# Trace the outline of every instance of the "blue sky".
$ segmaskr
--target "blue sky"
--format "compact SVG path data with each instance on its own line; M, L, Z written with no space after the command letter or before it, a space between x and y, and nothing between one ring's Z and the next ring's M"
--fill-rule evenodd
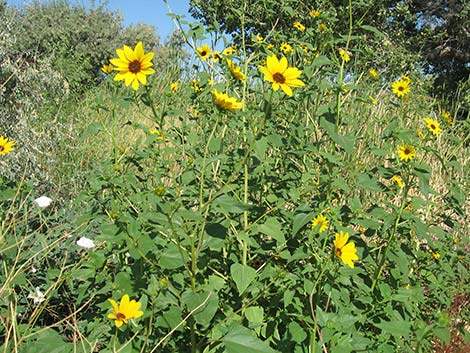
M113 10L119 10L124 19L124 24L127 25L143 22L150 24L156 27L156 30L162 40L176 28L172 20L167 14L168 12L167 7L163 0L110 0L107 7ZM191 20L188 12L189 8L189 0L168 0L171 9L175 14L187 16L186 20ZM21 5L29 2L32 0L6 0L9 5ZM88 6L91 2L88 0L69 0L72 2L77 2ZM100 0L96 0L95 3L99 4Z

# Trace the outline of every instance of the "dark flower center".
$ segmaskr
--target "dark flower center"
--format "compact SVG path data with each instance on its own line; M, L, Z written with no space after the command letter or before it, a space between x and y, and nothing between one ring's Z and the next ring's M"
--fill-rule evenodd
M131 62L128 67L130 72L135 74L141 71L141 64L138 60L134 60L136 61Z
M411 150L407 148L406 149L405 147L404 152L406 155L411 154Z
M123 313L119 312L116 314L116 318L119 320L125 320L126 318L126 317Z
M432 130L435 130L436 128L437 127L433 124L430 125L430 126Z
M335 254L337 257L341 257L342 253L342 252L341 248L335 248Z
M403 86L399 86L398 89L400 91L404 91L404 87Z
M0 145L0 152L4 151L5 149L6 148L2 145Z
M203 57L207 55L207 51L203 50L200 52L201 57L202 56Z
M281 73L278 72L273 75L273 78L276 83L283 84L287 81L286 80L282 73Z

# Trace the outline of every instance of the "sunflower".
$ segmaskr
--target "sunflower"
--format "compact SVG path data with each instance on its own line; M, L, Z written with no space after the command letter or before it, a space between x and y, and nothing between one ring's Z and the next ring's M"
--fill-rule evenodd
M301 22L297 21L295 22L294 22L293 26L301 32L304 32L306 28Z
M442 113L442 117L449 126L453 125L453 119L449 111L443 111Z
M404 187L404 183L402 178L400 176L396 175L394 175L391 179L394 184L397 185L400 189Z
M212 61L217 62L221 60L221 56L220 52L216 51L215 50L212 54Z
M201 47L199 47L196 49L199 55L202 60L206 60L211 54L211 50L209 46L206 44L205 44Z
M292 96L292 92L291 87L300 87L304 86L304 82L298 79L302 72L302 71L294 67L288 67L288 60L283 56L279 61L274 53L272 56L267 57L266 62L266 66L259 66L260 71L264 74L264 80L272 83L272 87L275 92L280 88L289 96Z
M309 14L310 14L311 17L315 18L320 16L320 11L313 9L312 9Z
M115 66L114 70L119 71L114 78L115 81L124 80L126 86L132 85L133 90L137 90L140 82L143 86L147 84L146 76L155 73L155 71L152 67L153 65L151 61L154 55L153 51L146 54L145 55L142 43L141 41L137 43L133 51L129 46L124 45L122 49L118 49L116 50L118 58L110 59L111 64Z
M129 300L129 296L127 294L122 297L119 305L112 299L107 299L111 304L113 308L113 313L108 314L107 318L115 320L115 324L119 329L123 324L128 322L128 320L140 317L143 315L143 312L139 310L141 306L141 303L134 300Z
M410 82L409 80L401 79L396 81L392 84L392 92L398 96L396 97L401 97L406 95L406 94L410 92L410 90L409 86Z
M354 262L360 258L357 256L357 250L354 243L352 242L347 243L349 238L349 234L345 232L341 231L335 234L334 247L334 252L337 257L342 260L344 264L348 265L349 267L354 268Z
M340 49L339 52L339 54L341 58L343 61L348 62L350 61L350 57L349 53L344 50L345 49Z
M329 222L327 218L326 220L326 217L320 214L312 220L311 224L312 228L316 228L319 224L320 225L318 230L320 233L323 232L328 229L328 224Z
M225 93L221 93L214 89L212 92L215 102L216 105L221 108L230 111L242 109L243 105L243 103L238 101L234 97L230 97Z
M10 140L6 137L4 137L0 135L0 155L6 155L14 150L15 141L11 140Z
M424 139L424 137L425 137L423 132L422 130L418 128L417 131L417 135L420 139Z
M397 146L397 151L399 159L406 162L409 161L415 157L416 153L415 147L405 144L398 147Z
M293 49L291 45L287 43L282 43L280 47L281 51L285 53L289 53L293 51Z
M426 122L427 128L428 128L430 132L436 136L438 136L441 132L440 124L438 122L431 118L425 118L424 121Z
M378 71L374 68L370 68L368 72L370 76L374 79L378 79L379 75Z
M325 31L328 27L327 26L325 23L321 23L319 26L319 30L321 31Z
M229 47L223 50L222 54L226 56L233 55L236 51L236 47L234 46L230 46L232 47Z
M231 60L227 59L227 63L231 72L232 76L237 79L241 81L245 81L247 77L246 76L242 71L241 73L241 69L240 67L235 65Z
M101 67L101 71L105 73L105 74L109 74L113 72L115 68L110 64L105 64Z
M173 82L172 84L171 82L170 89L173 94L176 93L179 87L179 83L177 82Z

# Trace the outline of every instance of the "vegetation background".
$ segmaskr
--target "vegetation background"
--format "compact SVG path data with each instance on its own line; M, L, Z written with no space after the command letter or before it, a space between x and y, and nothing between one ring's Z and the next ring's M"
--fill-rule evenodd
M88 6L58 0L33 2L18 9L0 0L0 135L16 142L14 152L0 155L0 258L2 266L0 296L0 350L6 352L152 352L156 351L227 352L464 352L470 349L469 282L469 220L470 3L466 1L397 1L191 0L191 15L201 23L190 23L174 14L180 29L162 42L152 26L143 23L125 27L119 14L108 10L105 2ZM141 40L146 52L154 52L153 67L156 71L136 92L101 70L124 44L133 48ZM286 57L290 67L300 68L305 87L294 88L292 97L271 88L259 70L273 54ZM118 300L126 294L142 303L143 316L117 329L106 316L112 308L107 298ZM352 269L340 260L333 238L346 231L357 247L359 258ZM221 108L214 89L244 103L242 110ZM417 155L404 162L396 152L399 146L414 146ZM403 84L404 76L411 91L398 96L392 89L394 81ZM42 209L34 200L43 194L53 199L52 205ZM94 241L90 249L76 244L83 238Z

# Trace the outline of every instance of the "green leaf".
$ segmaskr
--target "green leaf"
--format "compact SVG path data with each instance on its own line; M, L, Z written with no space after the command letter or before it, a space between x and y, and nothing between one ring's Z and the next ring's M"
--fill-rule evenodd
M331 63L331 61L327 56L321 55L316 58L315 58L311 64L311 67L315 67L327 65Z
M383 321L382 319L381 323L375 324L375 326L381 329L385 333L391 334L393 336L401 337L405 337L409 334L410 330L410 323L406 321L401 320L399 321Z
M314 215L313 213L299 213L301 214L296 214L293 218L293 225L292 236L296 235L302 227L304 227L307 223L311 221Z
M170 243L164 251L159 260L159 265L164 269L176 269L183 266L184 264L182 259L181 254L176 244Z
M286 241L282 230L282 226L277 219L273 217L268 217L270 218L267 218L265 223L257 227L258 231L271 237L275 239L277 243L278 247Z
M264 315L264 311L262 307L256 306L252 306L254 307L249 307L245 309L244 314L247 319L250 323L258 324L262 324L263 323Z
M343 135L339 135L336 131L335 124L329 121L324 117L320 117L320 126L325 129L327 133L333 141L344 149L348 154L352 154L356 137L350 134Z
M211 291L207 291L198 293L191 291L186 291L182 296L182 301L190 312L205 302L205 304L195 311L193 315L196 322L206 327L209 325L212 319L217 311L219 302L217 294Z
M237 286L238 291L240 295L244 292L251 283L257 276L257 271L249 266L244 266L238 263L234 263L230 269L232 278Z
M223 212L232 213L242 213L245 211L250 209L252 205L245 204L230 196L226 194L223 194L214 200L213 203L214 207L220 208Z
M366 25L362 25L359 27L365 30L373 33L382 38L384 38L386 37L384 33L381 32L376 28L372 26Z
M227 353L248 353L246 352L255 353L275 353L279 351L273 349L265 342L256 337L254 333L250 330L244 327L236 325L232 327L226 336L221 340L224 342Z

